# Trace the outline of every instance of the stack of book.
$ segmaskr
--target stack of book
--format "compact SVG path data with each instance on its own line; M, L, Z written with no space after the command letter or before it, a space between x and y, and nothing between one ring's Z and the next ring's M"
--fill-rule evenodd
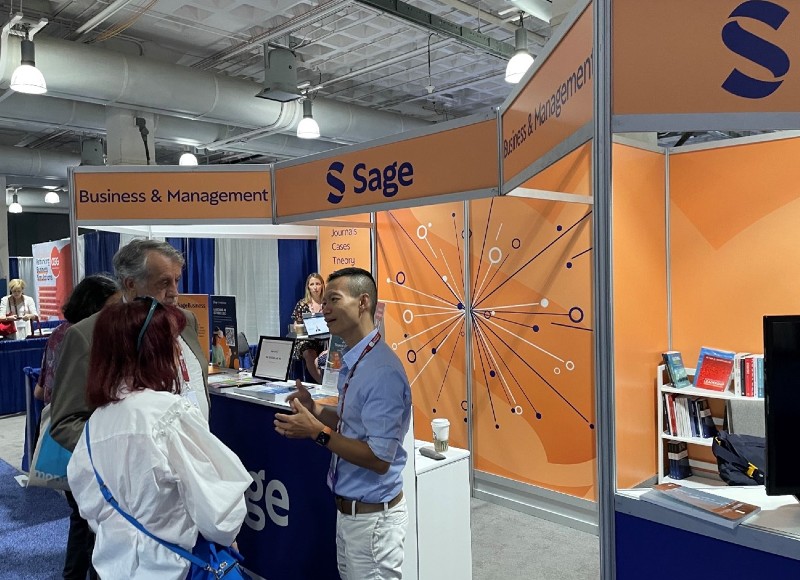
M667 483L657 485L640 496L642 500L719 525L729 528L734 528L760 511L760 507L747 503L720 496L697 489L685 487L678 484Z
M689 461L687 444L683 442L668 442L667 446L669 462L669 477L677 480L684 479L692 475Z

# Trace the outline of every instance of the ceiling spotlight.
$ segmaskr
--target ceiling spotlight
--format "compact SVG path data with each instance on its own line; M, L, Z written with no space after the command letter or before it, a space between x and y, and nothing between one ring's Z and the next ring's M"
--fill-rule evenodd
M320 130L317 121L313 118L312 111L312 104L311 100L307 99L303 101L303 118L297 126L297 137L304 139L318 139L320 136Z
M520 16L520 26L515 32L515 46L516 52L508 62L505 75L505 81L512 84L518 83L533 63L535 58L528 52L527 30L523 27L523 14L521 11Z
M198 162L197 157L193 153L189 152L184 152L181 156L179 160L179 166L197 166Z
M46 204L56 204L60 202L60 196L56 190L51 190L46 193L44 200Z
M30 94L43 94L47 92L46 82L41 72L35 65L35 50L33 41L26 37L21 42L21 63L14 71L11 78L10 87L13 91Z
M12 196L12 203L9 205L8 210L9 213L16 213L14 214L22 213L22 206L18 201L18 197L15 192Z

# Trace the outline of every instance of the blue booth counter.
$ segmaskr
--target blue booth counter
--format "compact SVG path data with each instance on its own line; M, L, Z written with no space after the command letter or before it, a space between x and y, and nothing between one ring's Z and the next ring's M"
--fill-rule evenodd
M760 512L735 528L730 529L640 500L638 496L647 490L627 490L618 492L615 498L616 579L621 580L646 578L656 580L673 580L677 578L706 578L723 577L730 580L745 579L761 576L772 578L800 578L800 503L792 496L767 496L763 486L713 487L705 491L760 506Z
M326 481L331 456L329 451L310 440L287 439L277 434L273 426L275 414L287 408L254 399L245 400L212 391L210 430L235 452L256 481L245 494L248 513L237 540L240 551L245 555L244 567L266 579L297 580L338 580L335 540L336 507Z
M0 340L0 415L12 414L26 411L25 374L23 370L26 367L37 367L41 365L42 358L47 341L47 337L22 340Z

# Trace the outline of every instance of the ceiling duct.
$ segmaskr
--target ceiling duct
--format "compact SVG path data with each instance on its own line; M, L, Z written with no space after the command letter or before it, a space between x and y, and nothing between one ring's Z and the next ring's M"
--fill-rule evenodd
M271 126L279 120L283 107L301 107L296 103L282 103L253 97L259 87L258 83L140 57L135 57L94 46L47 37L37 36L37 64L47 79L49 97L106 105L252 129ZM317 97L314 103L314 113L323 131L321 137L347 143L356 143L379 138L416 128L430 126L428 122L400 115ZM19 59L19 41L10 37L0 52L0 88L7 87L10 64ZM301 115L296 115L296 121L280 130L286 134L294 134Z
M78 155L48 151L43 151L21 147L0 146L0 175L12 175L57 178L65 179L67 175L67 166L78 166L81 160Z
M287 49L279 48L270 50L267 44L264 44L265 68L265 74L263 90L256 94L257 97L282 103L296 100L302 96L297 87L297 72L295 66L295 56L293 52Z

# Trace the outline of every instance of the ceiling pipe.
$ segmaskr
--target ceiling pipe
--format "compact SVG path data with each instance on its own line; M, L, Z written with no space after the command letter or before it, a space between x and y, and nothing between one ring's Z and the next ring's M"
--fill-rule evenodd
M67 167L80 165L80 155L48 151L43 151L19 147L0 146L0 175L15 175L67 179Z
M198 147L247 152L283 158L293 158L321 152L337 147L335 143L321 140L310 143L293 135L272 135L247 138L245 130L230 126L184 119L165 115L156 115L154 121L154 138L158 141ZM106 134L106 119L104 106L41 96L13 95L0 103L0 126L29 131L32 124L48 130L62 128L99 134ZM224 147L210 147L218 142L225 142Z
M254 129L275 124L280 115L280 103L253 97L262 88L258 83L219 75L141 57L133 57L89 45L38 36L37 41L37 64L48 82L49 96L145 111ZM424 121L363 107L317 98L314 105L322 136L352 142L362 142L430 125ZM7 54L0 54L2 61L19 57L19 42L9 38ZM282 131L290 134L296 130L295 123ZM1 77L0 87L8 86L8 78Z

